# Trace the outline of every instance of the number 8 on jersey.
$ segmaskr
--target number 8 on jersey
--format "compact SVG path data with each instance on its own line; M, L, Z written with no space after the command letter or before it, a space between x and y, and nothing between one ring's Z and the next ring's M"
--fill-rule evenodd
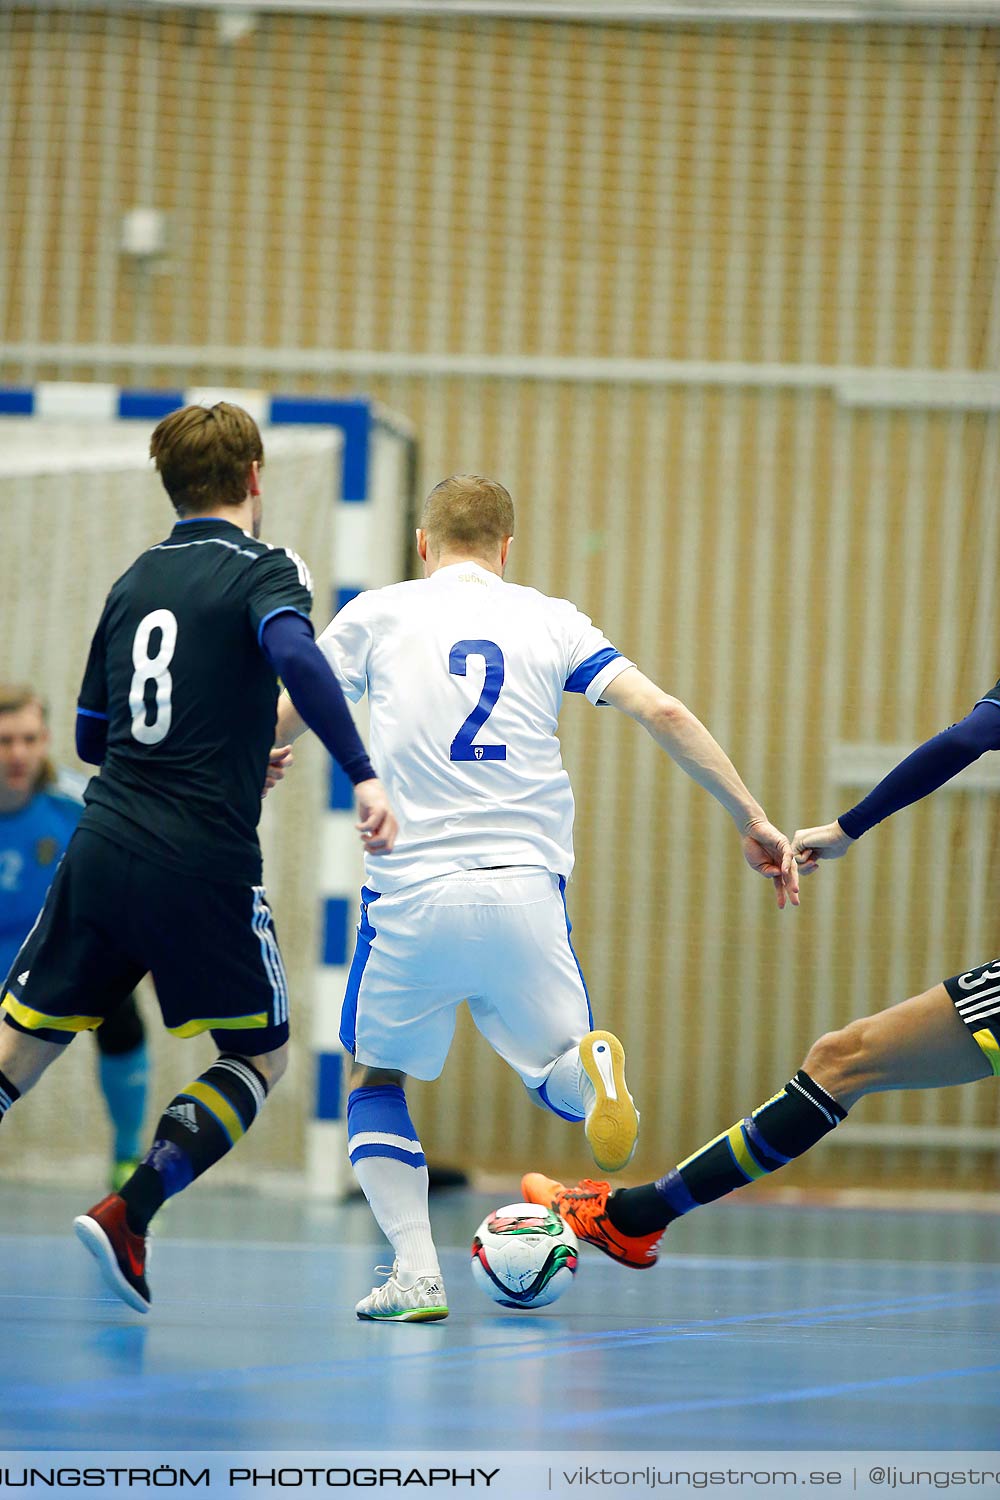
M175 652L178 626L175 615L169 609L161 608L148 613L139 623L133 640L132 659L135 670L130 686L129 705L132 715L131 733L136 740L145 745L159 744L170 730L172 715L172 679L169 668ZM155 695L152 706L156 709L153 718L149 722L146 689L150 682L154 683ZM153 633L158 630L161 635L155 655L150 655L149 648Z

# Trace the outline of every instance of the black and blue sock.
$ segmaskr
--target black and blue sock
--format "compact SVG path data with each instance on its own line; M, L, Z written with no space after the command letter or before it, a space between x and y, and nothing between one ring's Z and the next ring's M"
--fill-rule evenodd
M619 1189L609 1199L607 1211L610 1222L624 1234L639 1236L662 1230L677 1218L779 1169L814 1146L846 1117L848 1111L801 1069L778 1094L655 1182L632 1189Z
M167 1199L184 1190L193 1181L226 1155L251 1126L267 1098L267 1084L261 1074L245 1059L223 1053L209 1069L173 1099L157 1125L153 1145L120 1194L125 1201L129 1228L138 1234L144 1234L152 1217Z

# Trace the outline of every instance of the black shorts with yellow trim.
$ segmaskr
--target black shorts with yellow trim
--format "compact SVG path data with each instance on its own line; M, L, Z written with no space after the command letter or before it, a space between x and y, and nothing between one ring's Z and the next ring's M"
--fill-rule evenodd
M123 1004L146 972L152 975L165 1027L176 1036L187 1037L209 1031L221 1049L251 1057L276 1050L288 1040L288 987L272 917L263 887L205 880L171 871L86 829L75 832L36 923L17 956L3 987L2 1008L7 1025L54 1043L66 1044L80 1031L96 1029Z
M1000 958L966 972L945 980L944 985L960 1016L988 1061L994 1075L1000 1076Z

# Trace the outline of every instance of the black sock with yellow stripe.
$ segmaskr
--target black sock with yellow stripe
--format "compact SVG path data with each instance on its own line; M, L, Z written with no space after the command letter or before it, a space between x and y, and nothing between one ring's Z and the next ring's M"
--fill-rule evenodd
M801 1069L782 1091L654 1183L639 1188L618 1190L609 1198L607 1212L611 1223L626 1235L644 1235L664 1228L674 1219L774 1171L811 1148L846 1118L847 1110Z
M157 1125L153 1146L120 1193L126 1204L127 1222L134 1233L144 1234L152 1217L167 1198L174 1196L226 1155L248 1130L265 1102L268 1086L259 1072L243 1058L222 1054L209 1069L173 1099Z
M0 1070L0 1121L20 1096L20 1092Z

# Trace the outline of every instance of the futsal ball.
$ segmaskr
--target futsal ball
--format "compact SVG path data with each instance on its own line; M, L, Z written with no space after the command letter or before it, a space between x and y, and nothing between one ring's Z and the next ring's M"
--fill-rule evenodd
M474 1280L487 1295L502 1306L517 1308L538 1308L554 1302L568 1289L576 1272L578 1257L578 1244L575 1234L565 1221L551 1209L528 1203L516 1203L497 1208L479 1226L472 1244L471 1266Z

